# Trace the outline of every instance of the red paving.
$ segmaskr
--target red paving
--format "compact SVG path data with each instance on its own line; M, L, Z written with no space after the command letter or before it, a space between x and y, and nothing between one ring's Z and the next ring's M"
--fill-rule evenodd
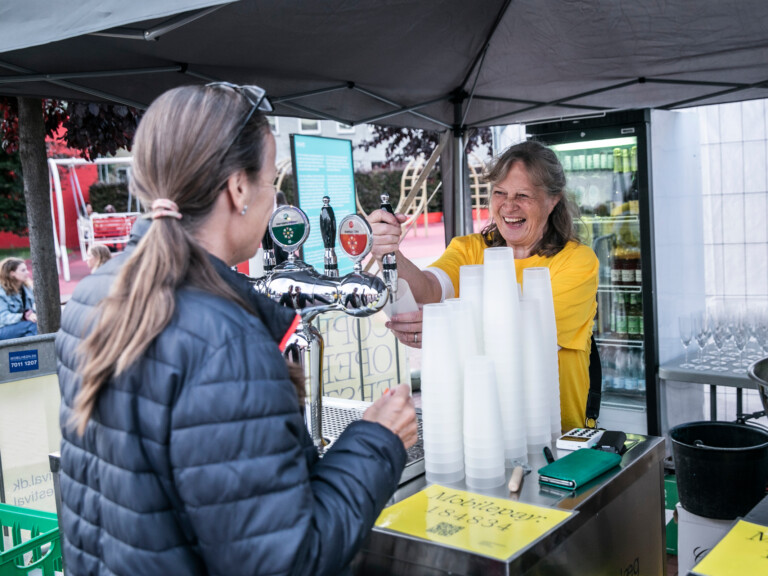
M66 302L71 295L79 281L90 273L88 266L81 258L79 249L70 253L69 258L70 282L65 282L63 273L59 273L59 282L61 301Z

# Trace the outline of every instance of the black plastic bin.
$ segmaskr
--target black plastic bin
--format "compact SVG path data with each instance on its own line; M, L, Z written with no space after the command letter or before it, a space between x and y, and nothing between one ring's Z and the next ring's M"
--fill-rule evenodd
M764 496L768 477L768 431L758 427L726 422L707 421L682 424L671 429L669 434L672 440L680 504L690 513L709 518L728 520L747 514Z

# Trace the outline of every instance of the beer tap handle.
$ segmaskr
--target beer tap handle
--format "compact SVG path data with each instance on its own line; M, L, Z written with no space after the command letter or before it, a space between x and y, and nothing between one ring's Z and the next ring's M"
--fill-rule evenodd
M336 221L333 209L330 205L330 198L327 196L323 196L323 205L320 212L320 226L324 247L324 274L329 277L339 277L337 256L335 252L336 230Z
M277 208L271 217L268 226L268 232L273 242L288 253L288 261L295 262L295 257L294 252L299 251L309 235L310 229L309 221L306 215L300 208L288 205L284 205Z
M340 224L339 237L341 248L353 261L355 273L360 273L362 269L362 260L370 253L373 242L373 234L369 223L362 217L356 214L350 214L343 218Z
M384 255L382 258L382 264L384 279L390 290L390 302L395 302L398 284L398 276L396 254L393 252ZM388 194L381 194L381 208L393 215L396 215L390 203L390 199Z

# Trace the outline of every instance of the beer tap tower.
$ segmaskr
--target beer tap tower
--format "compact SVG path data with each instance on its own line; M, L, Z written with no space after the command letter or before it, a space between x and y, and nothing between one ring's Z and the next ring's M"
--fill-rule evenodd
M336 238L336 222L329 198L325 196L320 218L320 224L325 250L324 258L325 274L320 274L311 266L295 256L309 235L310 225L307 216L300 208L292 206L281 206L276 209L269 222L267 235L271 241L265 241L264 250L265 277L256 281L254 287L256 291L264 294L276 302L291 303L301 317L301 322L285 348L284 355L290 360L303 366L307 376L305 400L305 420L315 446L322 451L329 443L322 433L323 357L324 342L320 333L311 321L319 315L333 311L342 311L354 317L370 316L384 307L389 296L390 289L382 279L362 271L361 264L372 248L372 231L367 221L359 215L348 215L341 222L338 234L342 250L355 262L354 271L340 278L334 247ZM288 252L287 261L274 265L273 243Z

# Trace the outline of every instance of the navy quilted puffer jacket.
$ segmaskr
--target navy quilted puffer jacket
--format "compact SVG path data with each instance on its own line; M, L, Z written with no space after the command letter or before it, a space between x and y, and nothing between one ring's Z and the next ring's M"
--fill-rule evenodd
M105 297L126 255L120 255L81 282L66 307L56 342L62 402L61 486L63 505L63 548L68 576L91 574L136 576L189 574L254 575L290 574L305 575L337 574L344 571L396 486L407 457L400 438L378 424L361 421L351 424L325 456L319 460L304 424L295 390L278 346L294 318L292 312L248 291L248 284L219 261L214 262L224 278L259 308L260 320L234 303L192 288L179 289L173 319L135 365L103 387L83 438L67 426L81 378L76 373L76 350L95 305Z

